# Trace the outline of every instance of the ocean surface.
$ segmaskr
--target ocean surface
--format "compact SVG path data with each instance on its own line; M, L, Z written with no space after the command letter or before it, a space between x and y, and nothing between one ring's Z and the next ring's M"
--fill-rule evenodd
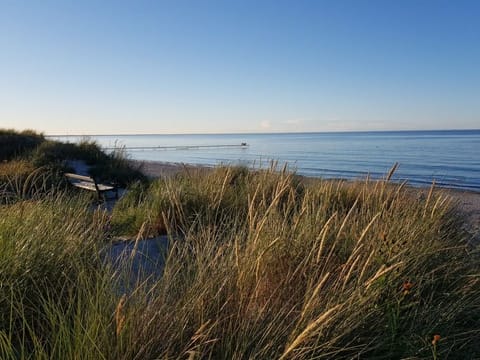
M416 186L429 186L433 180L440 186L480 191L480 130L455 130L453 131L415 131L316 133L184 135L114 135L88 136L105 148L124 147L130 158L140 160L210 165L225 164L238 164L248 166L269 166L270 160L277 160L281 166L286 163L293 170L302 175L329 178L361 179L369 175L373 178L382 178L395 163L399 162L399 167L394 176L394 181L408 180L409 184ZM54 138L71 142L78 141L85 137L73 136L55 136ZM244 142L248 146L239 146Z

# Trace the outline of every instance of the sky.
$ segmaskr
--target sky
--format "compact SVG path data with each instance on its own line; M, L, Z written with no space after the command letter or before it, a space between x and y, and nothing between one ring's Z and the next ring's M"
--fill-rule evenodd
M446 129L480 129L480 1L406 0L399 1L371 0L289 0L156 1L62 0L0 0L0 128L35 129L50 134L99 134L281 132Z

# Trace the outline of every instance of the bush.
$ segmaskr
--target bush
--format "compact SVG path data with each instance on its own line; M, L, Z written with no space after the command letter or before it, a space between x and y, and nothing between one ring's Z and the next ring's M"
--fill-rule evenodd
M83 141L79 143L66 143L48 140L38 146L33 154L33 163L37 166L43 166L55 164L58 165L62 165L67 160L71 160L75 159L84 161L91 166L97 162L105 162L108 157L95 142L87 141Z
M45 141L44 135L40 133L37 133L31 130L25 130L21 132L13 130L4 129L0 129L0 161L10 160L16 157L22 156L32 151L38 146Z

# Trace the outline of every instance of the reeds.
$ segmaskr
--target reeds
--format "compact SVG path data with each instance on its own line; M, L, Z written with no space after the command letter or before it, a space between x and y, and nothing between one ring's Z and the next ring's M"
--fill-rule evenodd
M437 357L468 358L480 351L476 338L480 335L480 285L478 251L466 246L468 238L462 231L455 210L440 192L432 190L427 200L422 200L402 185L389 184L388 180L356 183L304 180L286 171L250 171L240 168L218 168L211 171L185 173L171 179L158 180L147 187L138 185L116 206L111 221L115 231L128 231L139 238L166 233L171 237L160 276L139 282L123 296L120 280L130 281L129 274L114 274L112 266L95 256L103 236L105 214L88 212L82 200L48 200L18 204L3 211L5 219L0 224L0 240L7 251L0 263L1 275L11 268L10 263L27 264L21 272L8 272L12 284L26 284L26 278L44 279L39 287L34 281L21 292L1 288L1 295L9 315L2 318L0 333L0 355L9 359L19 354L36 358L74 358L80 350L83 358L134 359L178 358L218 358L231 359L264 358L300 359L321 358L378 358ZM125 257L123 269L128 272L131 257ZM43 300L30 302L25 294L32 294ZM19 218L22 209L27 215L25 225ZM60 222L53 209L65 213ZM24 333L27 341L13 341Z

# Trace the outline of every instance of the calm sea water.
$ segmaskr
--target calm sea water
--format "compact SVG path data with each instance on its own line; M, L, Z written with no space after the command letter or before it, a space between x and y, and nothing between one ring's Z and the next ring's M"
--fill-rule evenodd
M181 135L124 135L90 136L104 147L125 146L130 157L134 159L156 161L211 165L222 164L260 165L267 166L270 160L278 160L280 164L287 163L301 175L330 178L363 178L369 174L376 179L384 176L395 162L400 163L394 179L398 181L408 180L411 185L428 186L434 180L442 186L480 191L480 129L460 131L423 131L320 133L253 134ZM181 148L185 146L212 145L239 145L244 142L248 143L248 147L208 148ZM159 150L133 150L128 148L141 146L148 147L169 146L174 148ZM75 136L54 137L69 142L79 141L80 137Z

